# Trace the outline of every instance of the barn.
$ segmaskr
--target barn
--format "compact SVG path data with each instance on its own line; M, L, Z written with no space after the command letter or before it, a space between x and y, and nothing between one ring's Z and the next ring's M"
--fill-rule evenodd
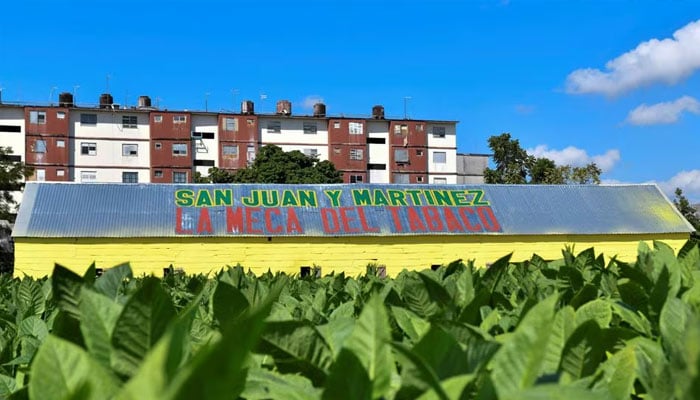
M656 185L368 185L132 184L32 183L27 183L13 233L15 244L15 271L18 275L43 276L49 274L55 262L81 272L94 261L99 269L129 261L135 272L160 274L170 265L190 273L205 273L238 263L260 274L269 270L291 273L313 270L324 274L342 270L349 274L364 273L368 265L382 266L390 276L405 268L420 269L461 259L486 265L512 251L514 260L528 259L535 253L546 259L560 258L563 247L574 245L576 251L595 246L596 251L625 260L634 260L639 241L661 240L678 250L694 230Z

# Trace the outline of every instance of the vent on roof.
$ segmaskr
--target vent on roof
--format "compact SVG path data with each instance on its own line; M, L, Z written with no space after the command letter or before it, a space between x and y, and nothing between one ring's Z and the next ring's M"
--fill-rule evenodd
M292 103L288 100L281 100L277 102L276 114L280 115L284 115L288 116L292 114Z
M62 107L73 107L74 105L74 98L72 93L68 92L63 92L59 94L59 106Z
M381 105L374 105L372 109L372 118L375 119L383 119L385 118L384 107Z
M108 93L105 93L100 95L99 102L99 107L104 109L109 108L113 108L113 99L112 95Z
M245 100L241 102L241 114L248 115L253 115L254 113L254 102L250 100Z

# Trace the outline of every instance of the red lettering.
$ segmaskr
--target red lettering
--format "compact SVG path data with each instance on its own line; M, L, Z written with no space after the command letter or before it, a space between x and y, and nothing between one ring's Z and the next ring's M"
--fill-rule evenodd
M425 231L426 229L425 225L421 219L418 213L414 207L407 207L408 215L409 228L412 232L419 231Z
M429 230L432 231L442 231L444 228L444 226L437 208L435 207L425 206L427 207L422 207L422 212Z
M356 233L360 231L359 228L353 227L350 224L351 222L356 220L351 216L347 214L356 209L353 207L341 207L339 210L340 216L342 223L344 231L348 233Z
M272 221L272 215L281 215L281 211L277 208L265 208L265 224L266 230L270 233L278 233L282 232L283 228L281 224L278 224L273 226Z
M482 224L486 230L493 232L500 232L501 230L500 225L492 211L491 207L482 206L477 208L477 213Z
M395 229L396 232L402 232L403 230L400 217L399 214L399 208L397 207L386 207L390 212L391 214Z
M324 232L329 233L336 233L340 230L340 225L338 219L338 217L334 209L328 208L321 208L321 215L322 223L324 228Z
M259 207L245 207L245 211L246 233L261 234L263 233L262 229L256 228L252 224L260 222L259 218L253 214L261 212Z
M470 220L470 215L474 215L474 208L460 208L459 211L460 216L467 230L474 232L477 231L482 231L483 229L479 224L473 225Z
M379 228L370 226L369 225L367 221L366 216L364 212L364 208L358 207L357 209L359 218L362 228L365 232L379 232Z
M444 208L444 216L447 226L447 230L451 232L455 232L459 231L460 232L464 231L464 229L451 209L447 208Z
M226 224L228 233L238 233L243 231L243 217L242 208L238 207L234 208L229 206L226 210Z
M287 221L287 233L295 232L296 233L303 234L303 229L299 221L293 208L288 208Z
M176 209L176 223L175 230L177 234L192 234L192 230L190 229L183 229L182 224L182 215L183 213L182 208L178 207Z
M212 227L208 209L209 208L203 207L200 209L200 213L197 228L197 234L207 233L212 234Z

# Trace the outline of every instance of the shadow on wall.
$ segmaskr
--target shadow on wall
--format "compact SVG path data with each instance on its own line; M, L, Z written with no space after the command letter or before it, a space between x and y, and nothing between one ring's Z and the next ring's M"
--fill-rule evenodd
M14 242L11 236L12 226L7 220L0 220L0 273L8 273L12 274L14 269Z

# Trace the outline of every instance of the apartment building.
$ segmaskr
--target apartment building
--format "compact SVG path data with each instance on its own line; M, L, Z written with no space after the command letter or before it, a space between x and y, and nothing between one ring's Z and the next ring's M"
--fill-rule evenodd
M47 106L7 104L0 103L0 146L12 147L12 157L34 168L35 174L29 179L38 181L191 183L196 173L206 176L211 166L234 171L252 163L260 146L276 144L286 151L297 150L321 160L330 160L343 175L344 183L422 183L453 184L457 182L456 121L397 119L385 118L383 106L373 106L371 115L363 117L327 116L325 104L316 104L311 115L292 114L292 103L286 100L278 101L275 113L256 114L253 101L242 101L240 113L169 110L154 108L148 96L140 96L137 106L125 107L115 104L111 95L102 94L96 107L75 106L72 93L60 93L58 104Z

